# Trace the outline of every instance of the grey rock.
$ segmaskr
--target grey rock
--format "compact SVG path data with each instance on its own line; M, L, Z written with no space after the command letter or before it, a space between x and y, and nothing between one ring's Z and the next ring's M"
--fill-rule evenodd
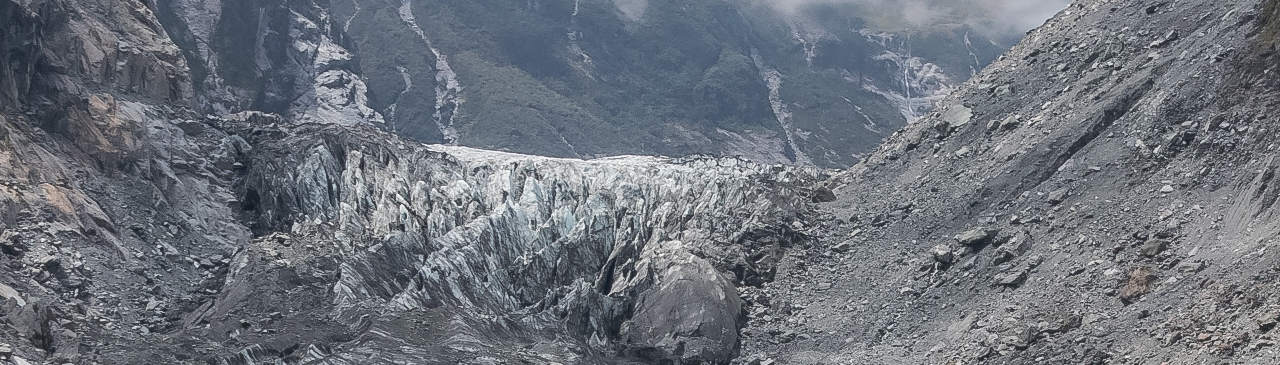
M1277 323L1280 323L1280 310L1275 310L1273 309L1264 311L1255 317L1255 322L1259 330L1259 331L1266 332L1276 327Z
M1016 251L1012 248L1008 246L1003 246L995 250L991 259L992 265L1000 265L1010 261L1014 259L1017 255Z
M1000 121L997 129L1004 130L1010 130L1015 129L1020 126L1021 122L1020 116L1016 115L1011 115Z
M1170 242L1163 239L1151 239L1144 242L1141 246L1139 251L1141 255L1148 257L1154 257L1163 252L1168 246Z
M968 107L961 105L955 105L941 112L940 122L936 127L943 136L949 135L952 131L969 123L973 116L973 111Z
M816 203L820 203L831 202L836 200L836 196L831 189L824 187L815 188L812 194L812 201Z
M1199 260L1195 260L1187 259L1189 260L1184 260L1178 263L1175 267L1177 271L1185 273L1196 273L1204 269L1206 265L1203 261Z
M26 307L26 301L18 291L11 287L5 284L0 283L0 302L10 300L14 300L19 307Z
M660 351L663 358L676 359L682 362L727 362L731 357L738 343L737 317L743 305L734 287L721 276L707 263L695 258L657 278L655 285L662 290L645 291L638 300L637 311L630 319L622 324L620 335L629 345L642 349L654 349Z
M857 246L857 242L853 240L846 240L831 247L831 251L839 253L845 253L853 250Z
M1001 85L995 89L995 94L1002 96L1012 94L1015 90L1014 86L1010 85Z
M1064 188L1053 191L1048 194L1047 199L1048 203L1052 205L1056 205L1061 203L1067 198L1069 194L1069 190Z
M950 246L944 244L940 244L933 247L930 251L930 253L934 261L944 264L951 264L955 258Z
M1015 287L1023 284L1027 280L1030 269L1026 267L1018 267L999 274L994 277L995 284L1000 286Z
M36 260L35 263L43 269L47 271L57 271L61 269L62 260L60 257L53 255L46 255Z
M959 105L949 108L942 113L942 119L953 127L959 127L969 123L974 114L971 109L963 105Z
M1149 46L1149 48L1163 48L1180 39L1179 33L1175 30L1171 30L1163 37L1157 40L1152 42Z
M997 229L982 227L978 227L966 231L959 234L954 237L961 245L970 246L976 246L991 243L994 238L1001 232Z

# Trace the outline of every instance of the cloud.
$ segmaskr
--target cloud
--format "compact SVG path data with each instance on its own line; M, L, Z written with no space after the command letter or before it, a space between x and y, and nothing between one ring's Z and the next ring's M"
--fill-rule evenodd
M1027 31L1040 25L1046 20L1065 8L1070 4L1071 0L984 0L979 7L987 11L987 18L1006 25L1018 31Z
M764 0L774 7L783 11L793 13L806 5L829 3L853 3L861 6L873 16L895 18L910 26L925 26L943 22L968 24L995 33L1021 33L1039 26L1046 20L1069 5L1072 0Z

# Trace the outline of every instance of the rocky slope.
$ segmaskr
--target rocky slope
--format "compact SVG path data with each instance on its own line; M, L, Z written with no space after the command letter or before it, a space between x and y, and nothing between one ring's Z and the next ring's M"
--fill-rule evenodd
M1275 290L1274 148L1269 137L1277 127L1276 30L1280 21L1276 2L1125 2L1077 1L952 95L931 116L895 134L868 161L827 181L837 198L820 206L828 251L784 259L778 280L761 290L745 335L744 357L790 364L833 363L1274 363L1278 305Z
M1078 1L946 98L938 109L899 131L862 163L830 176L815 170L716 157L561 159L412 142L378 126L392 124L362 91L376 92L352 41L323 3L223 3L171 4L84 0L0 1L0 9L0 175L0 359L17 364L79 364L658 363L1273 363L1280 304L1275 302L1274 149L1267 138L1276 118L1280 2L1266 0L1233 3ZM444 116L458 100L439 57L426 79L436 81L428 105ZM347 9L380 9L431 36L413 2ZM230 44L243 53L218 53Z

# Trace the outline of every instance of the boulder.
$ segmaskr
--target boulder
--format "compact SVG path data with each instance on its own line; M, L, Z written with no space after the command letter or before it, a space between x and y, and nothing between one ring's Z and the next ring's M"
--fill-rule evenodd
M4 284L0 284L0 300L6 301L9 300L13 300L17 303L19 307L25 307L26 302L22 296L13 288L9 286Z
M738 336L743 302L734 286L707 261L676 248L661 254L643 258L639 272L650 272L652 284L640 293L632 316L621 324L619 334L632 353L664 362L681 363L706 363L717 364L728 363L733 357L739 342Z
M992 260L992 265L998 265L1003 264L1012 260L1017 256L1014 250L1008 247L1001 247L995 251Z
M1142 296L1149 292L1151 287L1158 279L1153 269L1149 267L1144 266L1136 269L1130 274L1127 282L1119 294L1119 298L1125 306L1137 301Z
M1164 251L1169 246L1169 241L1161 239L1150 239L1143 243L1140 248L1140 255L1147 257L1155 257Z
M960 244L967 246L978 246L990 243L999 233L999 229L993 229L982 227L977 227L959 234L954 237Z
M949 245L944 244L940 244L933 247L930 251L932 258L937 262L944 264L951 264L954 260L955 257Z
M948 124L947 125L953 129L966 125L970 122L973 116L973 113L971 109L962 105L957 105L949 108L943 112L941 119Z
M1015 287L1020 285L1025 282L1028 277L1030 269L1024 266L996 275L994 278L996 285L1010 287Z
M819 187L813 190L811 198L812 202L817 203L834 202L837 198L833 191L831 189L824 187Z
M1048 203L1052 205L1056 205L1062 203L1066 198L1069 194L1069 190L1065 189L1059 189L1049 193L1047 199Z

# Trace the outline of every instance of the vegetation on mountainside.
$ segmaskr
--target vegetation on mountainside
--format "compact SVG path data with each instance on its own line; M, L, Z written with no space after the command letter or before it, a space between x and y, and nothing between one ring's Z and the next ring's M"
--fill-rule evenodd
M428 141L440 141L444 138L433 118L435 106L435 58L426 44L398 15L399 0L359 0L359 8L354 0L336 0L333 4L334 15L340 27L349 24L347 33L354 45L354 52L359 55L360 68L368 86L369 106L383 113L389 127L399 133ZM405 75L413 86L406 89ZM394 110L388 109L394 104Z
M633 150L623 143L629 143L628 139L617 135L615 130L565 97L551 90L531 76L512 66L497 66L472 53L462 53L453 59L464 84L474 85L467 102L458 116L467 116L468 122L459 129L463 145L508 151L521 150L541 155L578 157L587 152L611 148L624 151Z
M820 36L802 41L795 36L795 24L766 4L746 2L650 0L642 18L634 20L621 13L612 0L577 0L563 0L517 1L413 0L412 11L433 45L448 57L462 84L462 104L454 118L462 144L557 156L586 156L623 153L651 153L673 155L715 152L728 136L720 131L785 136L769 102L769 90L762 78L762 68L777 69L782 77L780 95L792 113L800 150L824 166L847 166L857 161L852 155L871 147L906 121L887 99L863 89L864 76L887 78L888 65L872 58L885 50L858 32L868 26L851 4L821 4L801 10L807 22L799 25L824 30ZM442 136L433 122L435 59L397 14L398 0L334 0L333 10L338 24L350 19L348 34L368 84L372 107L385 113L395 103L388 125L399 133L428 142L442 142ZM934 37L924 36L925 54L958 61L959 65L943 65L968 77L967 59L928 52L968 54L961 41L964 34L950 28ZM401 68L414 82L406 93ZM985 59L1000 50L980 50Z

